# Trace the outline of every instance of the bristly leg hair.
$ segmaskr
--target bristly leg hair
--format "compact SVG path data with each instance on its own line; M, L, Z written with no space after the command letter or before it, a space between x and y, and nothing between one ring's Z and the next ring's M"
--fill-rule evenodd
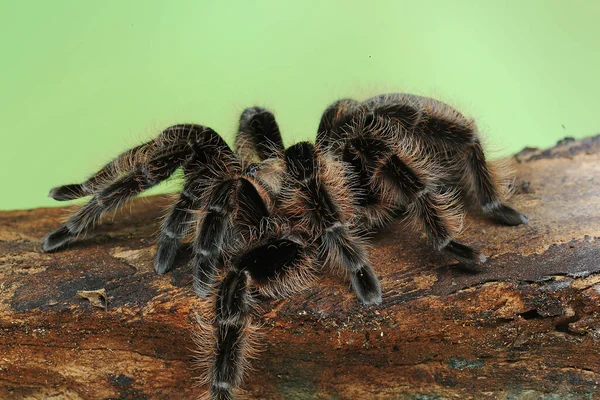
M198 374L194 379L194 386L208 387L213 378L213 366L216 356L216 350L213 346L216 341L217 329L214 324L214 318L211 322L201 315L195 312L194 317L194 325L192 329L192 338L196 348L191 349L193 356L193 369L198 370ZM261 325L253 322L248 322L245 326L239 346L241 350L239 362L242 373L241 380L247 378L248 374L255 370L250 361L259 359L259 354L266 348L262 340ZM234 390L236 399L241 399L245 398L245 392L239 387ZM211 397L210 391L206 390L197 399L207 400L216 397ZM258 314L255 309L254 314Z
M257 322L261 314L255 300L261 297L289 297L314 285L323 265L334 272L347 274L358 300L366 306L382 303L382 287L369 259L370 235L398 220L407 220L427 235L434 249L446 253L468 267L487 261L480 251L457 241L469 205L492 220L509 226L527 223L527 217L505 204L512 181L507 162L487 160L475 122L443 102L424 97L390 92L361 101L345 98L327 106L319 123L315 144L303 142L285 148L274 113L262 107L249 107L242 112L233 151L217 132L203 125L181 124L164 129L155 139L123 152L83 182L52 188L50 196L60 201L90 196L60 227L44 238L41 251L56 251L82 236L137 195L182 171L183 184L166 211L159 229L154 267L156 272L165 273L172 269L182 242L189 241L192 248L193 286L199 296L212 298L213 317L196 315L195 341L197 365L203 372L197 383L207 387L206 398L223 400L243 397L241 384L257 347Z

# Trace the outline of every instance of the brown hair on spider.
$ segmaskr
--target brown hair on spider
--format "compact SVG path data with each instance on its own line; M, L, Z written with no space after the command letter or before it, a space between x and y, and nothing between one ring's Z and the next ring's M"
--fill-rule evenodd
M499 224L516 225L527 223L525 215L504 204L510 177L499 163L487 162L475 123L441 101L408 94L384 94L362 101L343 99L327 106L320 121L315 144L304 142L285 148L274 115L264 108L252 107L242 113L233 151L214 130L200 125L182 124L169 127L153 140L124 152L82 183L60 186L51 190L50 196L57 200L69 200L86 196L92 197L68 218L64 224L44 238L41 249L46 252L62 249L97 224L105 213L116 209L135 196L169 178L178 168L183 171L184 186L162 222L154 264L155 272L162 274L171 270L182 240L191 233L193 240L194 289L200 297L212 296L214 303L212 325L203 329L198 339L206 372L205 381L212 399L232 399L239 390L252 346L258 315L253 305L262 297L288 297L312 285L323 266L346 272L359 301L367 306L382 303L381 285L368 257L368 233L399 219L405 219L424 230L434 249L448 254L464 265L483 264L487 259L480 251L455 240L467 210L476 209Z

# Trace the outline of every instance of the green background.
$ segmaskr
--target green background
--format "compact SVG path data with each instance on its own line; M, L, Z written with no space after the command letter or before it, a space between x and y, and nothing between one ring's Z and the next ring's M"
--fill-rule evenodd
M18 1L0 0L0 121L2 128L0 209L17 209L61 204L46 197L52 186L81 181L117 153L157 134L163 127L180 122L196 122L211 126L232 142L240 112L248 105L269 106L276 114L287 144L314 137L320 114L327 104L342 96L361 98L382 92L401 91L431 96L446 101L477 120L489 143L504 155L526 146L548 146L565 136L583 137L599 131L600 59L600 1L330 1Z

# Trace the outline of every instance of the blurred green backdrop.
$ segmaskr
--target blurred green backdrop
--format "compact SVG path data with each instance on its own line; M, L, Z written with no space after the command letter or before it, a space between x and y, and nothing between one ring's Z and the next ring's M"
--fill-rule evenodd
M176 122L197 122L211 126L231 142L241 110L250 105L268 106L276 113L287 143L313 138L323 107L341 96L361 98L382 92L403 91L435 97L450 103L477 120L489 141L505 155L526 146L548 146L564 136L582 137L599 131L600 1L542 1L522 0L500 1L235 1L50 1L0 0L0 121L2 125L1 158L2 190L0 210L61 205L45 197L52 186L80 181L117 153L157 134L163 128Z

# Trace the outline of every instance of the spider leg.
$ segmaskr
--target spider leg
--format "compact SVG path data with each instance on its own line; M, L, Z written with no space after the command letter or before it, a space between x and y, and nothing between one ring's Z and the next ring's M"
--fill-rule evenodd
M165 273L171 270L181 241L190 230L195 215L194 211L200 208L203 201L203 193L210 188L214 180L218 179L216 174L227 175L238 172L237 163L234 161L235 157L230 149L220 136L215 133L207 135L194 145L194 151L189 159L183 166L185 181L183 188L176 203L172 206L165 219L158 238L157 249L154 262L155 271L160 274Z
M436 195L428 192L425 192L413 201L408 208L413 217L420 221L428 237L436 250L446 252L459 261L466 264L473 264L485 262L488 258L478 250L452 240L457 229L452 226L460 223L455 220L461 217L459 216L447 213L449 207L443 196Z
M372 122L385 121L396 125L400 128L395 135L397 140L413 139L428 146L450 149L462 149L473 142L476 132L475 124L465 119L453 109L443 103L413 95L393 93L378 96L368 99L362 103L347 99L340 100L327 108L322 118L317 138L322 140L326 146L346 137L344 131L346 127L353 129L361 125L369 126ZM443 110L436 114L429 113L425 111L437 108ZM460 123L455 123L460 119Z
M501 203L498 189L494 182L491 171L488 164L486 163L484 151L478 139L476 139L470 151L468 158L468 167L471 174L475 193L485 215L489 216L497 222L506 225L514 226L515 225L525 224L529 221L524 214L508 206Z
M232 236L240 234L248 236L246 230L250 227L257 229L263 219L269 217L269 211L257 189L249 180L243 177L231 179L214 177L212 181L214 186L210 189L210 194L205 204L204 214L199 223L194 244L194 289L199 296L205 297L211 293L216 278L217 268L219 261L224 249L231 247ZM232 216L235 215L235 222Z
M62 227L46 236L42 244L42 251L47 252L55 250L65 245L81 234L90 226L95 225L104 213L116 209L136 195L169 177L179 165L176 160L178 156L169 155L151 159L147 164L148 169L140 167L119 178L112 183L98 191L88 202L74 213Z
M393 155L385 169L388 182L393 182L400 194L400 203L406 207L408 215L421 223L434 248L439 251L445 251L461 262L468 264L486 262L486 257L477 250L452 240L455 232L459 230L464 212L458 203L458 196L452 192L441 193L432 189L429 183L407 163L397 155Z
M71 200L87 196L92 194L97 190L99 186L114 179L123 171L127 171L131 169L135 160L140 158L154 143L154 140L128 150L122 153L104 166L97 172L85 181L81 183L64 185L52 188L48 196L59 201Z
M219 285L215 305L214 333L216 337L216 344L211 361L211 365L208 375L208 381L212 397L216 399L232 399L243 378L244 370L248 363L248 356L252 350L251 346L253 327L251 320L253 297L249 289L250 283L254 284L261 293L272 295L287 295L305 288L312 275L311 267L314 262L308 249L291 237L277 235L265 238L245 249L234 258L224 279Z
M238 133L235 140L235 150L244 170L253 163L256 155L260 161L270 158L281 158L284 150L284 146L278 125L272 112L266 109L259 107L253 107L245 109L240 117Z
M377 188L384 196L374 197L370 203L363 203L362 207L369 207L373 201L384 201L389 203L388 209L390 214L399 209L405 209L408 217L420 222L428 237L436 250L441 250L449 253L458 260L464 263L471 264L485 261L485 257L479 251L451 240L457 230L462 218L462 213L451 211L460 209L452 192L443 194L433 189L427 180L424 172L419 170L411 164L412 159L398 150L394 151L394 147L384 140L385 136L376 137L365 134L346 141L344 152L344 160L348 162L362 179L357 180L363 192L367 193L367 200Z
M145 143L125 151L105 165L97 172L85 181L79 184L72 184L55 187L50 192L49 196L57 200L61 201L74 199L94 194L100 187L109 183L120 175L130 171L137 165L144 162L148 158L150 154L154 153L161 149L165 149L174 143L178 141L181 135L190 126L183 124L174 126L165 130L154 139Z
M367 115L371 114L375 118L379 117L384 118L396 124L402 128L399 132L402 136L409 136L420 141L434 148L441 147L447 152L449 148L462 150L466 146L472 144L476 137L477 129L473 121L466 118L453 108L444 103L431 99L409 94L392 93L373 97L364 102L363 112Z
M49 197L59 201L70 200L94 194L100 187L104 186L121 175L130 171L140 164L145 162L152 154L158 153L161 149L166 152L178 145L186 144L185 139L188 134L194 134L192 127L194 125L184 124L180 124L171 127L165 130L154 139L130 149L122 153L105 165L97 172L85 181L78 184L70 184L56 187L50 190Z
M366 247L357 234L346 209L353 208L353 200L351 194L347 191L346 182L343 176L343 170L333 174L322 171L318 157L312 144L306 142L302 142L288 148L285 153L287 168L300 187L298 198L287 199L289 203L283 208L302 210L303 220L307 230L318 233L319 238L321 255L325 260L326 264L336 267L344 266L349 274L352 286L360 301L365 305L378 304L382 301L380 283L367 257Z
M323 247L322 251L325 255L327 262L336 265L343 265L349 273L352 287L360 301L365 305L379 304L382 302L382 298L380 282L368 259L365 244L351 228L340 224L325 230L322 239Z
M400 94L390 94L373 97L365 102L365 108L376 116L386 118L398 124L403 128L402 135L408 135L419 140L430 137L436 140L422 143L427 147L446 154L453 153L455 158L462 158L458 153L467 153L467 170L472 178L472 188L484 213L499 223L507 225L520 225L528 222L525 215L501 203L499 189L494 181L493 172L485 159L485 155L477 134L477 127L474 121L467 119L451 107L441 102L434 100L412 95Z
M266 191L250 178L243 176L234 179L214 180L214 185L206 205L208 218L198 233L196 250L199 255L209 254L213 255L211 263L216 264L213 250L219 250L217 242L222 243L226 231L232 231L228 223L236 226L233 232L241 237L233 243L226 245L233 254L226 258L228 266L227 274L218 286L215 304L214 334L216 338L215 350L210 357L211 364L207 378L212 398L219 399L232 399L241 382L251 346L251 336L254 329L251 320L253 297L249 290L250 282L264 295L275 296L286 296L307 287L313 279L314 258L311 248L306 248L297 231L285 231L279 222L269 216L269 198ZM196 277L203 295L209 281L214 281L213 269L209 272L202 270L203 277L211 277L205 281ZM224 218L234 215L228 221L224 224Z
M368 134L366 128L360 135L347 138L341 151L341 158L349 166L352 173L352 178L349 182L354 192L359 194L357 206L361 209L362 218L361 222L365 229L381 228L393 221L397 217L406 213L405 206L401 206L399 201L390 198L402 196L405 190L399 190L396 186L398 182L403 182L403 178L412 183L411 176L397 177L393 174L400 172L394 168L393 147L388 143ZM387 186L380 178L381 172L394 182L391 186L393 187L394 196L390 196ZM412 192L421 188L411 186L408 190Z
M95 225L103 214L118 208L133 197L166 179L195 153L210 152L216 152L215 148L218 143L223 142L216 132L202 126L185 124L173 126L164 131L160 136L163 145L159 146L142 162L137 163L130 171L118 177L108 184L98 187L91 199L74 213L65 224L45 237L42 243L42 251L48 252L59 249L83 233L91 226Z
M197 165L187 162L183 169L184 171L185 182L178 199L171 207L166 217L163 222L162 228L157 241L157 250L154 260L154 269L160 275L172 270L175 258L179 249L180 241L189 233L194 217L193 211L197 209L200 198L198 193L194 190L196 186L196 177L205 172L205 167L201 165L199 169L192 169Z
M235 188L236 181L232 178L215 182L205 206L204 214L199 220L193 245L194 257L193 261L194 289L199 296L206 297L212 292L216 277L218 264L225 244L227 231L231 230L232 224L230 216L233 211L235 196L232 192Z
M227 400L233 400L235 391L242 381L244 372L245 354L248 350L248 331L250 324L249 313L250 309L247 276L244 272L232 269L227 275L219 286L215 307L215 321L214 333L216 337L215 351L208 374L208 380L212 399Z

